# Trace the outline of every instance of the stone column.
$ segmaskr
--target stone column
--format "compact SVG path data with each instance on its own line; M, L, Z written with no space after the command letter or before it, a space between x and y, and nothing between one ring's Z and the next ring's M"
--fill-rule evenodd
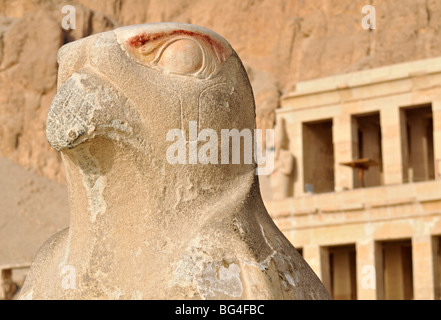
M286 132L285 119L279 117L279 122L275 124L274 161L274 170L271 176L272 200L282 200L292 195L293 180L292 177L294 166L294 159L289 147L289 139Z
M419 300L433 300L435 297L434 260L432 243L432 239L431 235L418 235L413 237L412 238L413 283L414 299Z
M321 247L318 245L306 245L303 249L303 254L304 258L322 282L327 290L331 295L331 281L330 274L329 255L329 251L327 247Z
M330 255L329 248L327 247L319 247L320 261L320 267L321 271L320 278L325 287L331 295L333 295L332 291L336 292L334 291L336 290L332 290L332 284L331 286L332 281L331 276Z
M305 260L310 266L317 276L323 281L322 276L321 255L321 251L319 246L317 245L305 245L303 248L303 256Z
M381 130L382 138L382 146L384 185L399 184L403 183L403 162L401 150L401 143L400 118L399 107L391 105L382 109L380 113Z
M357 285L357 300L373 300L377 299L377 278L376 274L375 243L374 241L370 241L366 242L358 242L356 245Z
M354 169L346 166L340 165L341 162L348 162L352 161L354 156L353 152L354 140L353 142L351 115L349 114L343 114L333 118L333 133L334 155L334 171L335 191L341 191L347 189L353 189L354 185L353 180Z

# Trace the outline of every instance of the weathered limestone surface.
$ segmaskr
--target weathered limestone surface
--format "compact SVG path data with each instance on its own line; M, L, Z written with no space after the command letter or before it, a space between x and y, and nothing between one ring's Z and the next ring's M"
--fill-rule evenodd
M59 65L58 92L53 100L47 119L47 137L52 147L60 151L66 169L71 211L69 228L53 236L41 248L34 261L21 293L21 299L270 299L328 299L329 295L316 275L270 219L261 198L254 164L232 165L172 164L167 161L167 131L182 128L190 148L194 142L188 130L188 121L197 121L199 130L210 127L220 136L221 129L255 129L255 115L253 94L244 68L238 56L224 39L208 29L186 24L165 23L130 26L88 37L63 46L58 55ZM70 285L66 285L66 276L70 276Z

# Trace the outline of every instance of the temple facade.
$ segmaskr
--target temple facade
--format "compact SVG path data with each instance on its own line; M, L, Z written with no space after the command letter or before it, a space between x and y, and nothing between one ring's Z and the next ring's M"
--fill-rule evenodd
M324 283L334 299L441 299L441 58L434 58L297 83L296 90L285 94L276 115L276 123L284 123L284 134L293 164L292 170L279 172L277 163L285 160L276 158L276 170L272 177L274 197L265 203L277 225L300 252Z

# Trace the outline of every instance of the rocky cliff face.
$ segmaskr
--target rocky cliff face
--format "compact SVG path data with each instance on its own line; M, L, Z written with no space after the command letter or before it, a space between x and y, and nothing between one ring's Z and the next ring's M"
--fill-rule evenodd
M67 42L123 25L167 21L192 23L212 29L227 39L248 67L257 102L258 127L271 127L273 110L278 106L280 94L294 89L297 81L343 73L407 61L427 58L441 55L440 35L441 31L441 2L437 0L259 0L100 0L94 1L80 0L70 1L44 0L0 0L0 155L5 156L34 171L55 180L64 181L64 173L59 157L47 144L45 136L45 122L48 108L56 91L57 70L56 55L58 48ZM61 8L67 4L73 5L76 10L76 29L68 32L61 28L62 13ZM376 30L364 30L361 26L362 14L361 9L366 3L376 7Z

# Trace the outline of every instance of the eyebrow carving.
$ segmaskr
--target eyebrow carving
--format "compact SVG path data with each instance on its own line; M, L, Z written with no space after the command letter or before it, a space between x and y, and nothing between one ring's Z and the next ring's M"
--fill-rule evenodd
M204 79L213 77L218 73L223 62L225 62L232 53L232 49L206 34L180 29L167 32L149 33L145 32L141 32L127 39L124 44L125 49L129 53L141 63L147 66L164 71L168 73L173 73L186 75ZM204 56L204 62L202 68L198 72L192 73L181 73L158 66L158 62L161 55L168 45L174 42L183 39L191 39L199 44Z

